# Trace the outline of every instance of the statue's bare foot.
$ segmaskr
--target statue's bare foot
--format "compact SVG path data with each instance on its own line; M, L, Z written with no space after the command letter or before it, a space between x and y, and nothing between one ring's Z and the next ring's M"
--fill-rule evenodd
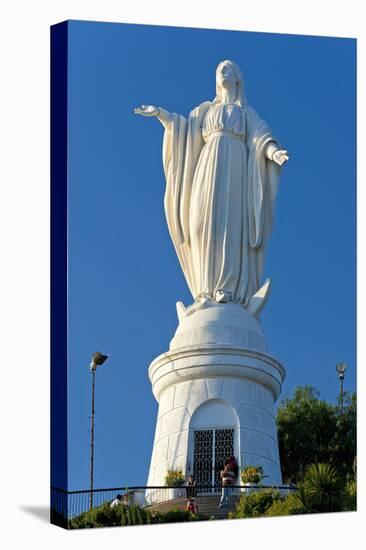
M217 291L215 295L215 301L221 303L227 303L231 301L232 301L232 294L230 291L226 291L226 290L221 289Z

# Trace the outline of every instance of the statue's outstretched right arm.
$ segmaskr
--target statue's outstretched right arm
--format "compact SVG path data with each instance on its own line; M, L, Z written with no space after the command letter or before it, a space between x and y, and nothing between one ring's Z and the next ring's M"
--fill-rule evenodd
M156 117L163 125L165 128L169 124L173 117L173 115L166 110L161 107L156 107L152 105L143 105L134 109L134 113L142 116L149 117Z

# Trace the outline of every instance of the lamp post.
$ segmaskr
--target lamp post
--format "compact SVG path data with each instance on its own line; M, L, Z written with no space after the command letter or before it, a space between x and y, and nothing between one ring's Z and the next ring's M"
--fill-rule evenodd
M338 372L340 384L340 409L342 415L343 413L343 386L345 374L346 368L347 370L347 365L344 363L338 363L336 366L336 371Z
M95 426L94 422L95 408L95 377L98 366L100 366L108 359L109 355L104 355L97 351L92 356L92 360L90 364L90 370L92 374L92 389L91 412L91 442L90 449L91 447L90 462L90 509L94 508L93 507L93 496L94 474L94 430Z

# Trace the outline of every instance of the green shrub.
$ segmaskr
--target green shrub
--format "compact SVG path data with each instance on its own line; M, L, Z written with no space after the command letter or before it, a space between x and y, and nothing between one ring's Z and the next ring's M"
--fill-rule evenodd
M88 528L107 527L125 525L140 525L152 523L151 513L137 506L126 506L122 505L111 508L109 503L106 503L101 506L84 513L74 518L70 522L70 528L74 529L79 528Z
M169 511L164 513L157 512L153 517L153 523L170 523L181 522L200 521L208 519L205 515L199 514L191 514L189 511L176 509L173 509Z
M262 467L258 466L248 465L241 472L241 479L243 483L247 483L249 482L254 483L258 483L262 480L263 476L263 471Z
M104 504L102 506L83 513L76 517L70 520L70 529L85 528L92 528L100 526L99 521L100 523L102 517L104 517L104 521L103 525L109 525L111 521L107 521L108 510L109 504Z
M183 475L181 470L168 470L166 475L165 478L165 486L181 486L185 483L185 479Z
M356 511L357 509L357 484L355 480L349 480L346 485L345 487L344 498L344 504L343 509L346 511Z
M268 509L266 515L272 516L297 514L306 513L317 513L356 510L357 487L355 480L350 480L345 484L341 477L331 465L323 463L310 465L306 470L303 481L299 483L297 491L275 503Z
M300 485L304 495L305 504L309 512L333 512L342 510L344 501L344 483L336 471L331 465L323 463L310 465L306 470L303 481Z
M150 512L136 505L131 506L121 506L121 521L120 525L143 525L152 523L152 517Z
M176 509L171 510L165 513L155 512L153 515L150 511L135 505L131 506L122 505L111 508L108 502L99 507L84 513L74 518L70 522L70 529L106 527L115 526L143 525L147 524L200 521L210 519L202 514L192 514L188 511Z
M136 507L133 507L129 508L129 509L131 517L131 525L136 525L138 524L138 520Z
M237 504L235 512L229 514L229 518L251 518L264 516L269 508L273 503L278 501L281 497L278 491L274 491L270 489L266 489L261 491L241 496L239 501Z
M283 516L299 514L303 514L307 511L305 506L298 492L294 492L296 493L291 493L285 497L274 501L266 511L265 515L270 517L277 516Z

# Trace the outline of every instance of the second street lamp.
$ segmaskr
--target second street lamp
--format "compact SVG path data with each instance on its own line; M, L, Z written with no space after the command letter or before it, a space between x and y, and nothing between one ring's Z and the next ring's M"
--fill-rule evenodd
M94 508L93 507L93 496L94 474L94 431L95 425L94 421L95 409L95 376L97 368L102 365L108 359L109 355L105 355L98 351L92 355L92 360L90 364L90 370L92 374L92 389L91 412L91 443L90 466L90 509Z
M345 374L346 368L347 370L347 365L344 363L338 363L336 366L336 371L338 372L340 383L340 406L341 414L343 414L343 386Z

